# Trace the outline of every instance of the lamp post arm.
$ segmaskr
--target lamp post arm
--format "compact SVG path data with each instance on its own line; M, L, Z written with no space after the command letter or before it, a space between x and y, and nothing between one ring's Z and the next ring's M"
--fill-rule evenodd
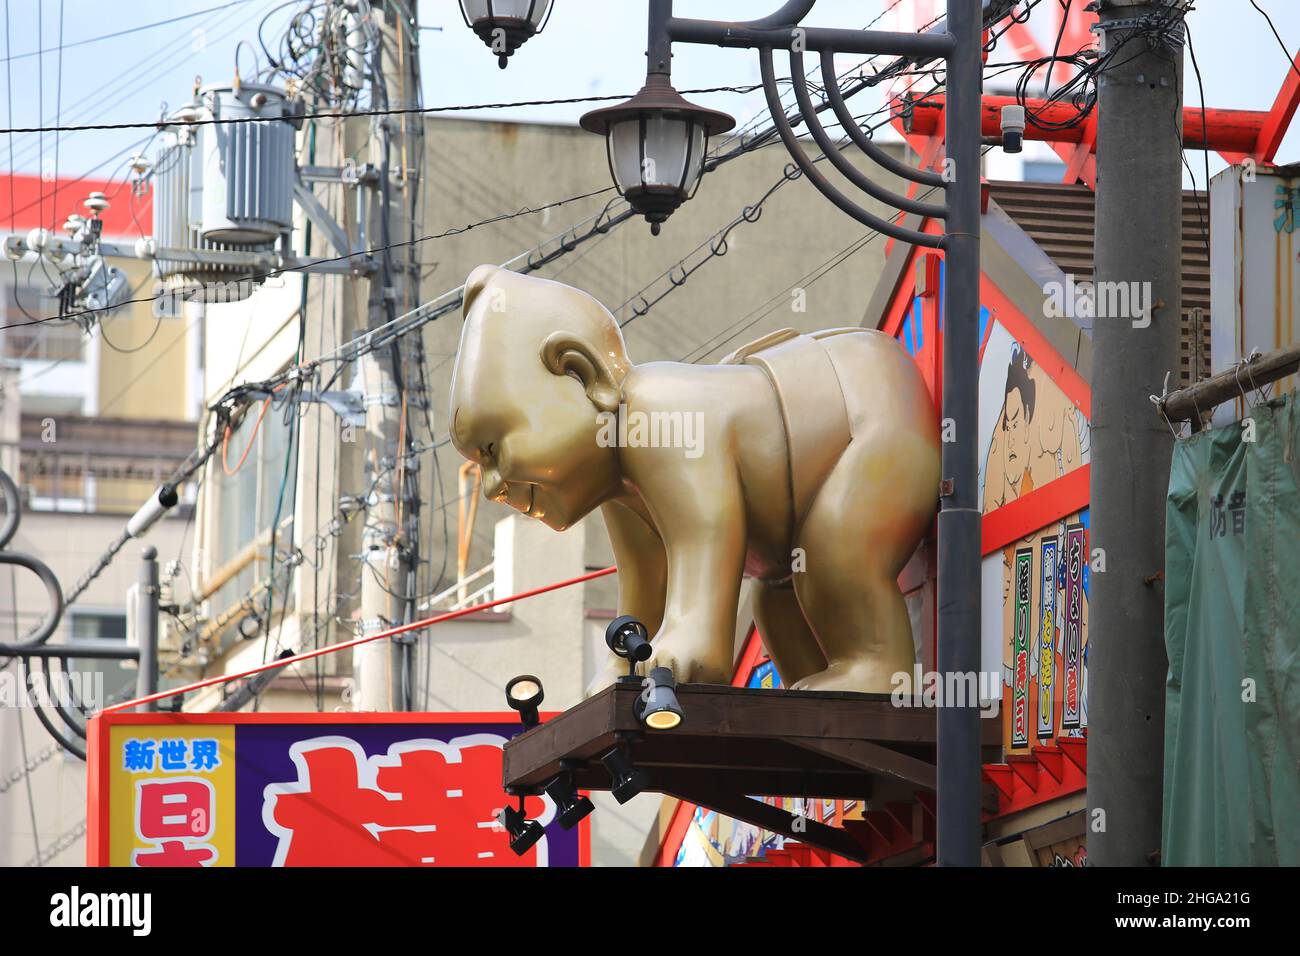
M878 54L935 58L946 58L952 47L951 36L945 32L921 34L849 29L788 27L776 28L754 28L746 24L672 17L666 23L667 33L671 40L734 48L779 47L789 49L798 41L806 49L818 50L829 49L839 53L866 55Z
M947 211L945 205L928 203L896 194L874 182L845 157L832 141L819 120L808 92L802 52L790 51L791 75L797 101L805 124L818 146L841 174L860 189L872 197L897 209L914 213L929 218L946 219Z
M869 228L906 243L933 248L941 247L943 237L906 228L873 215L852 202L828 182L803 151L781 105L776 86L770 46L759 50L764 90L774 124L787 150L808 180L828 199L844 212Z
M838 120L854 143L874 161L888 171L902 178L925 185L946 188L947 184L940 174L928 170L918 169L893 157L862 130L852 116L836 78L833 52L828 50L821 53L823 84L828 99Z

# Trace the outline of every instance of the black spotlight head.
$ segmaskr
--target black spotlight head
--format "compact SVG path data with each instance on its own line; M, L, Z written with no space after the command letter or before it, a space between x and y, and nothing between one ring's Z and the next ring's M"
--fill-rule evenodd
M612 783L611 792L619 804L624 804L643 791L647 783L645 772L635 767L625 753L620 748L615 747L600 759L611 775Z
M649 677L649 685L644 695L638 699L639 707L639 718L644 725L651 729L660 730L670 730L677 727L683 721L684 713L675 693L675 680L671 669L664 667L652 668Z
M624 615L615 619L607 626L605 637L607 645L617 656L627 659L632 667L638 662L648 659L652 653L652 649L647 628L642 622L633 617Z
M506 696L508 705L519 713L521 721L525 729L530 729L538 725L539 721L538 709L544 698L543 688L540 679L531 675L519 675L510 680L506 686Z
M497 819L510 835L510 849L521 857L537 843L544 834L544 828L536 821L527 820L523 810L521 800L521 808L503 807Z
M545 786L545 791L555 803L558 811L557 820L565 830L570 830L594 810L594 806L588 797L577 795L572 774L567 771L558 775Z

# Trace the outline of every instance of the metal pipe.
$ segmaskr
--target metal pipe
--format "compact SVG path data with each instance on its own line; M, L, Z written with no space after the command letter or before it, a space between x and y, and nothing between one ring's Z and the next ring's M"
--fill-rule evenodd
M65 705L61 694L56 693L51 682L52 664L46 660L42 660L40 670L42 683L45 689L45 699L53 705L55 710L64 722L73 732L75 736L86 739L86 732L84 727Z
M942 237L905 228L873 215L852 202L827 181L804 153L785 115L776 89L771 47L762 47L759 52L764 90L773 121L784 144L801 171L817 189L840 209L870 229L911 244L937 248L942 244Z
M0 643L0 655L14 656L44 644L57 628L61 620L64 607L64 600L60 584L50 568L33 556L0 550L0 565L7 564L22 567L37 574L46 590L50 604L50 610L36 627L21 641L14 643Z
M0 550L4 549L17 531L21 517L21 499L17 488L11 477L4 471L0 469L0 493L6 502L6 511L3 525L0 525Z
M647 52L647 78L654 73L671 80L671 39L668 33L667 24L672 18L672 0L649 0L649 18Z
M39 706L32 708L40 722L60 746L70 753L82 760L86 761L86 751L73 740L63 734L45 713L43 707ZM25 682L30 697L33 692L33 678L27 657L23 656L22 661Z
M980 0L948 0L947 22L953 45L946 65L950 104L946 114L946 143L954 175L948 191L949 213L945 238L942 417L954 440L943 442L941 507L938 518L938 605L937 668L948 687L973 686L977 681L947 680L948 674L978 676L981 662L980 618L981 516L978 500L979 319L980 307L980 164L979 111L982 77ZM981 810L981 765L979 701L944 701L937 714L937 861L940 865L979 866L980 860Z
M781 28L753 28L741 23L673 18L666 23L671 40L736 48L773 47L790 48L797 38L806 49L818 50L829 49L839 53L870 55L880 54L940 58L946 57L952 47L948 33L905 33L863 30L791 27Z
M944 219L948 216L945 205L928 203L896 194L874 182L848 160L832 141L817 117L808 91L802 54L792 49L790 56L792 81L796 97L804 122L817 145L832 163L849 181L872 197L891 206L929 218Z
M919 169L896 159L878 145L861 129L848 108L843 93L839 88L834 65L834 51L825 50L820 53L824 89L837 118L853 142L881 167L902 178L925 185L946 189L947 184L941 175L932 171Z
M137 630L139 657L137 676L137 697L146 698L158 691L158 659L159 573L156 548L150 545L143 548L137 587ZM157 711L157 702L141 704L140 711Z
M22 649L17 655L23 658L51 659L87 658L109 660L137 660L139 656L139 649L118 643L65 642Z
M816 0L788 0L781 8L765 17L737 24L735 25L755 29L779 28L785 26L792 26L800 22L813 8Z

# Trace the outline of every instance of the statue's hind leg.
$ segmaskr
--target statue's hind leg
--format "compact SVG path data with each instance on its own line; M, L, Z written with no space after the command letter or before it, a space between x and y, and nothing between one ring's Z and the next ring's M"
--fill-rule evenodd
M794 683L794 689L890 693L898 685L896 675L910 682L915 656L910 619L896 579L930 519L922 510L906 500L909 494L891 486L888 463L877 454L869 461L862 460L871 451L864 445L849 449L820 491L801 527L796 544L806 552L806 570L793 576L799 603L827 661L827 667Z
M801 679L825 669L827 664L814 635L801 610L791 580L777 583L759 582L754 594L753 610L757 627L784 687L789 687Z

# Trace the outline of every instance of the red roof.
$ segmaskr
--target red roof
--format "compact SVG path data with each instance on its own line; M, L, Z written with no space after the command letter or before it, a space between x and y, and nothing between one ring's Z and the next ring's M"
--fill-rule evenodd
M59 230L69 214L89 215L82 203L92 191L102 191L112 204L102 215L105 236L131 238L152 233L151 193L140 197L132 197L130 186L121 179L113 182L85 177L61 177L56 181L44 181L37 174L13 173L0 177L0 232L24 232L38 226Z

